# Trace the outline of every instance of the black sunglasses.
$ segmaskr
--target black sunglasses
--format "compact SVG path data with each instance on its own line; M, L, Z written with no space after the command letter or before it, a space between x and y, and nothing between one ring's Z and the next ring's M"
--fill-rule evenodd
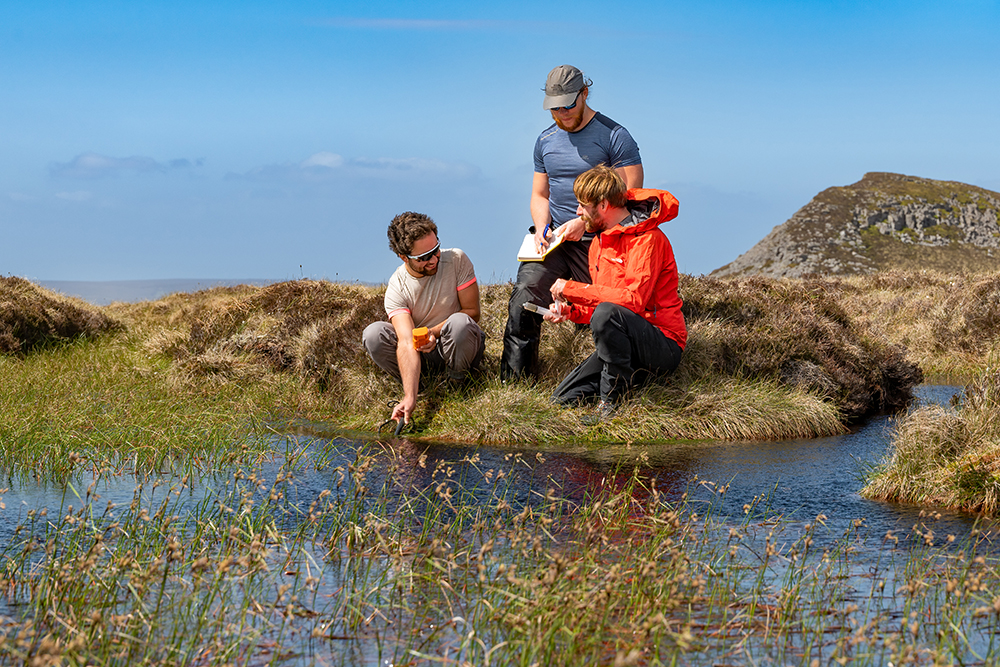
M440 240L437 245L432 249L422 254L415 256L411 255L407 255L407 257L413 260L420 262L424 262L428 261L433 257L440 253Z

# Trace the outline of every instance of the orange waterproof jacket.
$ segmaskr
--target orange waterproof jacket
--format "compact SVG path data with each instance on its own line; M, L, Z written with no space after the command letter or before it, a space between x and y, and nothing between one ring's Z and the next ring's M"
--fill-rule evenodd
M630 218L598 235L590 245L589 263L592 285L568 280L563 293L567 301L574 305L569 317L574 322L589 323L595 307L603 302L612 302L623 306L644 317L684 349L687 334L684 317L681 311L682 303L677 291L678 273L671 244L658 225L677 217L678 201L667 191L651 189L630 189L627 194Z

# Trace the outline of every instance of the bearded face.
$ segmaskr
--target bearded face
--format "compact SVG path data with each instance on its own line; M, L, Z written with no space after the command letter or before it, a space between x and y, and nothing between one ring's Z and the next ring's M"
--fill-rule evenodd
M603 217L598 206L590 205L579 203L577 213L584 222L587 233L596 233L604 230Z
M412 273L417 276L423 277L432 276L437 273L439 266L438 258L433 259L435 260L422 265L419 263L408 259L407 262Z
M558 127L563 130L571 133L581 129L583 122L583 117L585 109L580 103L573 109L569 110L555 109L551 110L552 117Z
M574 104L573 108L559 107L550 110L553 119L558 127L563 130L570 133L575 132L583 128L587 107L586 101L589 93L588 89L584 88L578 94Z
M440 257L440 244L436 235L432 233L423 237L415 242L411 251L412 255L399 255L405 262L409 273L415 277L434 276L438 272Z

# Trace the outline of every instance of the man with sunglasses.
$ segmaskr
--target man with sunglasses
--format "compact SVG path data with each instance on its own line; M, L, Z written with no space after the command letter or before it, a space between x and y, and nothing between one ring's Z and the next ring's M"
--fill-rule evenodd
M540 250L556 233L564 236L564 241L541 261L522 262L511 294L501 362L501 377L507 381L536 374L542 316L524 309L526 303L544 304L548 302L550 286L559 278L589 283L588 251L593 235L585 231L585 223L577 216L577 202L572 185L578 175L600 164L612 165L630 188L642 188L643 170L637 144L624 127L588 106L590 82L577 67L563 65L553 69L547 77L543 108L549 111L554 122L538 137L534 150L534 171L530 207L536 244Z
M479 289L472 262L460 249L442 249L433 220L424 214L408 212L395 216L387 231L390 249L403 261L387 283L384 304L389 321L373 322L363 332L363 344L375 363L403 384L404 398L395 405L390 419L408 423L416 404L421 372L424 367L446 371L450 380L461 381L481 362L485 348L485 336L478 324L480 313ZM428 328L427 342L422 344L414 341L413 329L421 327Z

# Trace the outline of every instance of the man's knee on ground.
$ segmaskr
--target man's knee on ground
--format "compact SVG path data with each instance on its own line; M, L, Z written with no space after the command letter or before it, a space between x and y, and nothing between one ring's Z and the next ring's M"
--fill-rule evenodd
M595 338L599 338L613 326L613 319L615 315L623 306L609 302L604 302L596 306L591 317L590 327L594 334Z
M447 319L441 330L442 341L440 351L449 370L449 374L461 374L476 367L481 360L485 347L485 334L473 318L464 313L455 313Z
M363 345L371 357L375 357L378 351L385 346L390 345L394 348L396 344L394 337L394 329L390 335L391 324L381 321L377 321L368 325L363 331L362 340Z
M457 339L462 339L474 332L478 335L479 328L476 322L467 313L455 313L448 317L442 329L442 336L447 332Z

